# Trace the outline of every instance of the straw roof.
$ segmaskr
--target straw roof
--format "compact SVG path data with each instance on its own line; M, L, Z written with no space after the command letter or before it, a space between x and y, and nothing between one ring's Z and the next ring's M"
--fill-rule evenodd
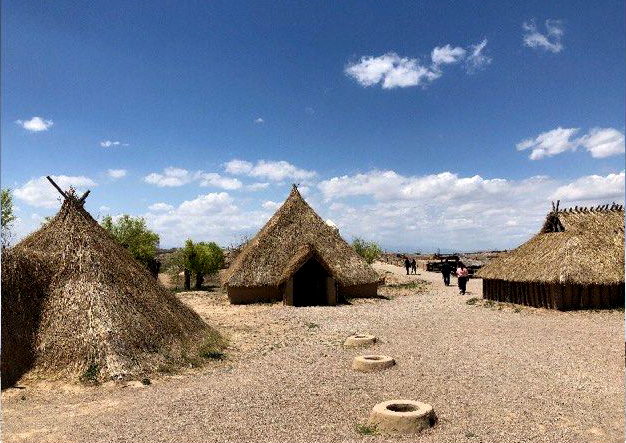
M29 306L38 304L38 319L33 331L23 323L24 333L32 335L33 368L36 372L69 376L79 376L89 369L97 372L97 379L120 378L129 375L137 375L156 370L162 365L189 364L189 358L198 356L197 348L208 340L219 341L217 334L193 311L182 303L168 290L158 283L145 267L133 258L131 254L102 228L83 207L82 202L70 191L55 217L4 254L2 260L4 265L2 283L2 324L6 326L5 319L18 324L22 321L6 317ZM14 358L6 353L4 333L2 361ZM13 306L5 315L5 302ZM32 302L37 296L38 303Z
M2 346L1 367L1 379L2 387L12 384L20 378L25 369L33 365L34 355L31 347L39 321L41 303L45 296L43 286L51 280L47 268L45 258L38 254L34 253L27 257L22 254L15 254L12 249L2 248L2 289L1 294L2 316L1 341Z
M487 279L498 279L517 282L568 283L588 285L597 284L613 284L624 283L625 262L624 257L624 206L612 204L590 208L573 208L562 210L555 210L549 213L541 231L531 239L517 248L492 260L478 272L478 276Z
M286 280L303 264L313 255L339 284L346 286L375 283L381 280L379 276L354 250L339 234L337 230L326 224L304 200L294 185L288 198L255 237L248 242L225 274L224 281L226 286L239 287L278 286Z

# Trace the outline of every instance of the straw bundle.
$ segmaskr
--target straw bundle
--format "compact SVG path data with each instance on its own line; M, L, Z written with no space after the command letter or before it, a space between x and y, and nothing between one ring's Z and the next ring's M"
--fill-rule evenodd
M339 285L348 286L374 284L379 282L380 277L354 250L339 234L337 230L329 226L304 200L294 185L289 197L254 238L249 241L234 261L223 279L227 287L277 287L282 283L309 258L314 255Z
M587 208L578 208L554 211L549 214L541 231L531 239L516 249L497 257L480 270L478 274L481 278L518 282L593 285L608 285L623 284L625 264L624 257L624 207L616 204Z
M2 308L2 373L4 386L5 363L18 362L15 373L33 368L33 372L53 376L80 376L89 370L95 379L121 378L154 371L162 364L183 364L189 355L197 355L197 347L205 340L217 341L215 332L193 311L177 300L173 294L158 283L142 265L138 262L96 222L82 206L82 201L70 191L57 215L40 229L23 240L3 256ZM13 338L4 333L10 324Z

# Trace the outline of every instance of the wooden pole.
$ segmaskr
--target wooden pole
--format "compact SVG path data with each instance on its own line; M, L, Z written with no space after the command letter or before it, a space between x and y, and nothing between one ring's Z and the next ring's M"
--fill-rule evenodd
M91 190L87 190L80 198L78 201L79 204L83 204L88 195L89 195L90 191Z
M61 189L54 181L50 176L47 176L48 181L52 184L61 195L66 199L67 199L67 196L64 191L61 190Z

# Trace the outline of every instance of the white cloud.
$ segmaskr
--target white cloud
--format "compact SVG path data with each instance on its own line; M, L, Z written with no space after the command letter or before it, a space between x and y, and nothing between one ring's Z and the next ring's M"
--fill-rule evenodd
M198 241L215 241L220 245L239 244L243 234L254 234L270 216L266 211L242 211L235 203L233 198L226 192L203 194L191 200L183 201L179 206L164 212L155 213L151 212L144 215L149 227L159 234L161 238L161 245L165 247L180 246L188 237Z
M624 201L624 171L603 175L585 176L565 182L544 176L535 176L522 180L512 180L502 177L484 177L476 174L460 175L449 171L419 176L402 175L395 171L374 171L333 177L320 182L318 186L309 186L307 200L323 219L332 219L347 239L358 236L381 243L386 248L408 251L422 248L430 250L443 249L456 251L516 247L540 229L553 200L562 199L569 206ZM272 188L273 195L245 193L237 199L226 192L210 192L176 204L161 202L153 203L145 214L148 226L161 236L161 246L181 246L186 238L217 242L222 245L238 244L243 235L254 235L287 196L287 189ZM32 211L24 211L19 215L22 221L16 232L22 235L39 225L30 219ZM56 191L46 182L41 182L41 188L51 192L49 207L56 205ZM33 185L29 183L16 190L16 199L24 199L24 189L32 189ZM60 176L57 180L65 186L66 180ZM87 177L77 177L89 184Z
M569 150L575 150L577 145L574 141L569 139L580 130L577 128L563 128L560 127L543 133L533 139L527 139L517 144L517 150L521 150L532 149L529 159L535 160L556 155Z
M487 39L466 49L448 44L434 48L431 52L431 65L421 64L417 58L401 57L393 51L377 57L371 56L362 56L358 62L350 63L344 69L345 74L354 79L361 85L366 87L381 84L383 89L392 89L398 87L424 86L442 76L442 66L460 63L465 59L465 66L468 73L474 72L483 68L490 63L491 59L483 53L487 43Z
M269 201L267 201L263 202L261 206L265 209L271 210L275 210L279 208L281 205L281 203L267 200Z
M217 207L230 207L233 201L229 194L225 192L218 193L211 193L198 196L195 200L185 201L178 207L178 213L185 215L205 215Z
M562 24L560 20L546 20L545 24L546 30L545 35L538 31L534 19L529 22L524 22L522 26L524 30L523 41L524 45L531 48L540 48L553 53L559 53L563 48L561 41L564 32Z
M259 124L260 124L264 123L264 119L261 117L259 117L254 120L254 123Z
M35 116L28 120L16 120L15 123L21 126L25 129L32 132L36 132L45 131L49 129L53 125L53 121L49 120L42 119L41 117Z
M241 181L235 178L230 178L222 176L216 173L205 173L201 172L196 176L200 181L200 186L204 187L207 186L213 186L228 190L233 190L238 189L242 187Z
M353 176L346 175L325 180L319 183L318 187L322 192L325 198L330 199L338 197L361 195L370 195L375 198L380 199L390 195L397 195L401 186L402 186L406 179L393 171L379 171L375 170L364 174L357 174Z
M207 187L211 186L229 190L235 190L241 188L243 185L239 179L235 178L225 177L217 173L209 173L201 171L197 171L193 173L185 169L173 167L166 167L162 173L151 173L144 178L145 182L156 185L160 187L175 187L184 185L194 181L198 181L200 187Z
M247 161L239 160L235 159L230 161L225 164L225 171L228 173L237 175L249 173L253 168L253 164Z
M625 185L625 174L623 170L621 173L615 174L613 173L606 176L592 175L582 177L571 183L563 186L558 187L552 196L552 200L577 201L587 201L591 200L605 203L614 199L624 199Z
M14 194L16 198L32 206L48 208L54 208L58 206L59 202L62 198L57 191L44 176L38 178L29 180L22 186L14 190ZM69 176L62 175L58 176L51 176L61 189L65 191L71 186L77 189L78 194L85 191L87 187L98 186L95 182L89 178L84 176Z
M225 172L237 175L247 175L251 177L255 177L272 181L281 181L286 179L301 180L307 180L316 176L316 172L302 169L297 167L286 161L272 161L260 160L255 164L245 161L235 159L225 163Z
M157 203L155 203L149 206L149 210L154 211L169 211L175 208L172 205L161 202Z
M340 177L320 183L322 194L331 202L322 216L331 218L341 227L346 237L359 236L381 242L389 247L404 250L415 248L435 249L439 247L460 250L517 246L519 239L516 235L529 235L537 229L549 205L547 196L554 188L554 181L537 176L517 183L501 178L486 179L479 176L462 177L449 172L416 177L405 177L393 171L372 171L368 173ZM349 195L371 197L372 201L352 200ZM511 219L519 224L515 229L511 227ZM367 192L359 191L359 187L364 185ZM349 196L340 188L346 186Z
M446 200L481 194L495 194L507 191L510 185L503 179L484 179L478 175L462 178L450 172L416 177L404 177L393 171L382 171L374 170L367 173L350 176L335 177L321 182L317 185L327 200L349 196L368 195L377 200L428 198L438 198Z
M105 212L110 211L111 208L105 205L103 205L99 207L99 211L101 212Z
M258 182L256 183L251 184L247 186L246 185L246 189L253 191L256 191L266 189L269 187L269 183L267 182Z
M401 57L393 51L378 57L368 56L362 56L358 63L352 63L347 66L344 72L363 86L372 86L382 82L382 89L390 89L398 87L403 87L416 86L427 82L431 82L436 79L441 75L438 71L421 65L417 59L413 58Z
M179 187L192 181L193 177L191 173L185 169L173 167L165 167L163 174L157 173L151 173L144 178L145 183L153 184L160 187Z
M483 52L488 42L486 38L479 43L475 45L471 45L469 49L469 55L466 60L466 68L468 73L472 73L484 68L491 63L492 59L484 54Z
M563 183L545 176L536 176L521 180L511 180L503 178L484 178L478 175L464 177L450 172L421 176L404 176L394 171L371 171L366 173L331 178L320 183L319 188L326 202L320 215L333 220L340 226L345 237L358 236L377 241L388 247L406 251L415 248L435 249L439 247L458 251L497 248L508 248L518 246L539 230L554 199L568 200L570 206L591 203L588 199L600 199L597 203L624 200L624 174L611 174L605 177L584 177L571 184Z
M317 174L313 171L308 171L297 167L285 161L270 161L260 160L249 173L251 176L264 178L275 181L280 181L286 179L304 180L312 178Z
M464 58L466 54L466 50L460 47L453 47L449 44L442 47L435 47L432 51L431 57L432 61L435 65L446 64L452 64L456 63L460 61Z
M108 177L115 180L121 178L125 177L127 174L127 170L123 169L108 169L107 173Z
M103 147L108 147L121 145L119 141L115 141L105 140L106 141L101 141L100 144Z
M531 149L530 160L536 160L553 156L568 151L574 151L580 146L584 147L595 158L603 158L624 153L624 134L613 128L593 128L586 134L579 138L572 138L580 130L577 128L563 128L559 127L553 130L545 132L534 138L527 139L517 144L517 150L524 150Z
M597 158L603 158L615 155L624 154L625 150L625 138L623 133L613 128L593 128L584 136L579 139L580 144L591 153L592 157Z

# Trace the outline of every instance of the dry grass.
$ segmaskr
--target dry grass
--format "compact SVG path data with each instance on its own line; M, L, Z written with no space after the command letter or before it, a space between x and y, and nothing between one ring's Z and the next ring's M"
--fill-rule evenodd
M253 239L246 244L236 258L224 277L225 284L232 287L278 286L291 276L296 269L313 255L319 261L341 286L349 286L379 282L379 275L341 237L337 231L326 224L305 201L294 186L288 198Z
M3 335L2 372L5 389L5 367L13 363L13 373L21 373L30 369L29 376L48 378L81 378L90 382L133 377L156 371L163 365L186 365L186 355L198 355L197 347L205 340L217 340L217 332L153 278L146 268L138 262L97 223L82 206L74 194L69 194L55 218L2 255L11 270L2 277L2 313L3 333L9 324L12 334L21 337L21 348L7 346ZM27 365L17 359L28 350L32 356Z
M558 212L558 218L564 230L560 232L547 232L546 228L521 246L492 260L478 272L481 278L485 278L519 282L554 283L564 284L569 283L586 285L595 284L624 284L624 232L625 214L623 205L612 209L563 210ZM554 223L555 214L549 213L546 224Z

